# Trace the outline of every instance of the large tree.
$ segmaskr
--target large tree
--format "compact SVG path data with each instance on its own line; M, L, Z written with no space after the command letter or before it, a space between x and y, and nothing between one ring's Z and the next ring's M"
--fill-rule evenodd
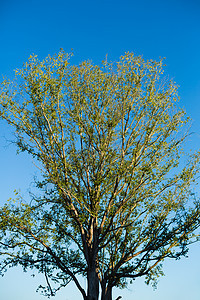
M40 191L39 196L33 195L30 202L21 199L17 202L11 202L0 207L0 269L2 273L10 266L21 265L25 269L36 269L44 274L47 284L44 293L52 295L59 289L73 281L85 300L97 300L101 294L101 300L112 300L112 287L125 288L129 282L144 275L148 284L162 274L161 264L165 258L177 259L186 254L189 244L198 240L198 230L200 223L200 204L191 191L194 187L195 178L199 168L199 152L183 160L183 143L188 135L185 112L177 106L177 87L173 82L163 77L163 61L145 61L129 52L120 58L119 62L112 65L106 61L99 67L89 62L84 62L77 66L69 64L69 57L62 51L57 55L40 62L35 55L31 57L21 70L17 70L15 82L5 81L1 84L0 101L0 116L15 130L14 139L19 151L29 153L36 161L43 178L35 183ZM80 285L80 276L87 277L87 291Z

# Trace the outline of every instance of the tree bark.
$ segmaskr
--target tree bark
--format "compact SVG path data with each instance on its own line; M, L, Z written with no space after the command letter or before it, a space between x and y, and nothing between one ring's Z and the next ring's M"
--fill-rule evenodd
M112 287L109 286L108 285L106 289L102 290L102 293L101 300L112 300Z
M88 283L87 292L87 300L98 300L99 298L99 279L97 274L95 268L88 270L87 275L87 285Z

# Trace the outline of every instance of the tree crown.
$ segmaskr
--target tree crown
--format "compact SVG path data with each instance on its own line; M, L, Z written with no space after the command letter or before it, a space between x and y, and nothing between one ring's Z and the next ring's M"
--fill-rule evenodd
M67 284L70 280L74 281L84 297L86 297L77 279L78 274L85 276L93 263L103 290L105 284L109 287L118 286L125 287L128 279L134 279L140 276L146 276L147 283L161 274L160 264L166 257L177 258L187 253L187 245L199 237L193 233L199 226L199 201L191 197L191 188L199 168L199 153L192 155L184 167L180 163L184 141L187 135L181 128L189 122L185 112L177 106L178 97L176 83L163 77L163 61L144 61L142 57L136 57L131 53L127 53L114 65L105 61L100 67L88 62L84 62L77 66L69 64L69 55L62 52L41 62L33 55L22 69L16 71L17 83L6 81L1 84L0 116L15 129L15 141L19 151L26 151L36 159L44 180L36 183L43 191L40 197L33 196L31 204L22 203L18 206L12 204L3 206L0 211L1 251L5 258L2 262L2 270L8 265L22 264L25 269L34 267L45 274L47 281L47 292L53 293L49 279L60 283L58 288Z

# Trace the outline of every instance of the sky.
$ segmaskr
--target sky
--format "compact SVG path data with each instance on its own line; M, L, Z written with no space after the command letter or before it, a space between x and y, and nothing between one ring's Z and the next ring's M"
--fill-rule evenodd
M179 85L180 105L184 107L193 120L191 130L194 134L188 141L187 148L200 149L200 16L200 0L164 0L160 1L134 0L100 0L76 0L72 1L64 0L28 0L0 0L0 76L13 77L13 70L21 67L31 54L37 54L40 60L57 52L62 48L69 53L74 52L73 63L77 63L89 59L98 65L107 55L108 60L115 61L127 51L140 55L145 59L158 59L165 56L166 69L165 73ZM200 245L195 244L191 246L188 259L184 258L179 261L165 261L164 266L165 276L160 279L157 290L145 285L142 279L138 279L125 291L114 291L115 296L121 295L126 300L156 300L199 299L200 291ZM14 145L8 141L11 139L10 129L0 121L0 178L1 190L0 205L15 194L12 192L16 189L21 191L22 195L26 195L34 176L37 172L30 158L25 154L17 155ZM23 273L20 268L9 269L4 277L0 279L0 300L41 300L46 298L35 292L38 285L44 281L41 274L32 278L29 273ZM73 284L56 294L55 300L78 300L82 299Z

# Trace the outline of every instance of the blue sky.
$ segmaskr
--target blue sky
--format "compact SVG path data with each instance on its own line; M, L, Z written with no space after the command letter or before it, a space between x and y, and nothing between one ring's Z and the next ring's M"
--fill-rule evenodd
M194 133L193 137L188 140L188 148L200 148L200 16L200 2L196 0L164 0L160 1L110 0L87 0L83 1L77 0L72 1L62 0L33 0L26 1L18 0L0 0L0 76L13 77L13 69L21 67L31 54L36 53L41 60L49 54L55 54L61 47L67 52L74 52L73 62L77 63L86 59L92 59L94 63L100 63L108 54L108 59L115 61L126 51L130 51L147 59L159 59L159 57L166 57L166 73L180 85L179 92L181 99L180 105L184 107L193 120L191 129ZM140 278L133 284L128 291L118 292L127 300L152 300L199 299L200 289L200 245L193 245L189 254L189 258L178 261L167 261L164 265L166 276L160 279L157 290L153 291L151 287L146 287ZM5 140L11 137L7 126L0 121L0 175L1 191L0 204L13 195L13 189L20 189L25 196L36 171L30 158L25 155L16 155L16 149ZM5 300L41 300L46 298L35 292L37 286L43 279L41 275L32 278L29 273L23 274L20 268L9 270L5 276L0 279L0 299ZM77 293L75 287L72 285L56 295L55 300L81 300L81 296Z

